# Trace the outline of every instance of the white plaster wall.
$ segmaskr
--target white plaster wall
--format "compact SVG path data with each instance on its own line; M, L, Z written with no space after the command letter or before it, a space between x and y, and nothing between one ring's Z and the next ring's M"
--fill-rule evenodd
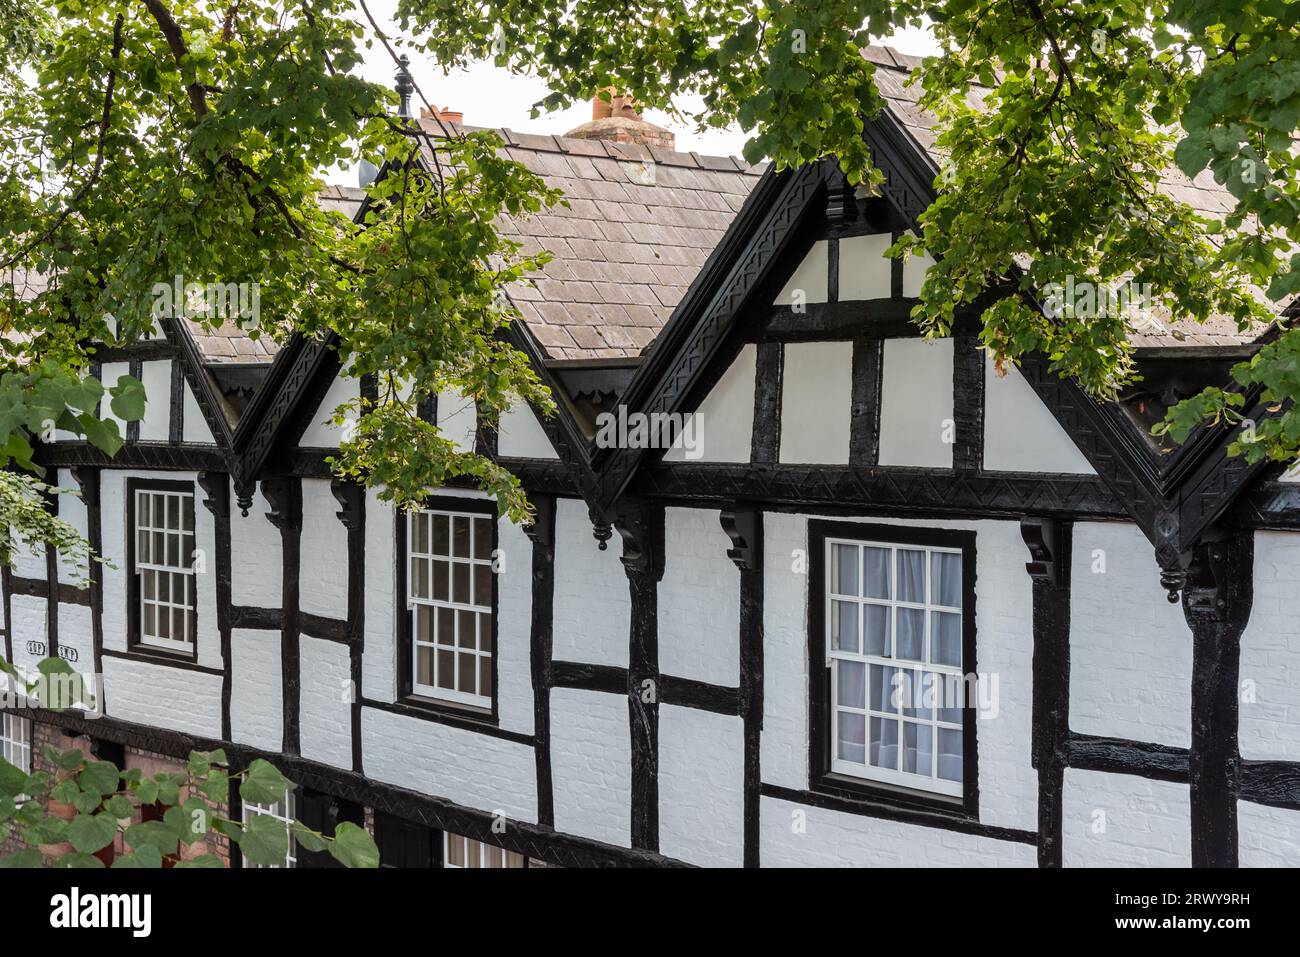
M146 441L167 441L169 437L171 380L171 361L146 361L142 364L141 381L145 391L146 405L144 417L140 423L140 439Z
M919 297L924 280L929 269L934 263L933 258L927 254L921 253L909 256L904 262L903 273L903 296L910 298Z
M396 699L396 615L405 611L396 607L395 588L395 512L391 505L379 500L377 490L368 489L366 493L366 550L365 573L366 609L365 618L365 648L363 656L362 679L365 698L390 703Z
M267 518L270 507L260 488L254 494L252 505L247 516L243 516L234 496L231 496L232 598L233 604L257 607L282 607L283 564L281 532Z
M300 724L301 750L303 757L341 768L351 768L351 687L348 650L345 644L323 640L304 635L300 639ZM275 643L278 651L278 635L263 632L263 637Z
M119 419L112 413L111 404L107 391L117 384L121 377L129 375L130 368L129 363L123 362L105 363L101 366L100 380L105 389L105 395L101 405L101 415L104 419L113 421L117 423L120 435L124 438L126 431L126 424L124 420Z
M1250 617L1241 641L1240 679L1242 683L1239 710L1239 747L1243 758L1300 761L1300 645L1297 641L1297 596L1300 592L1300 533L1261 531L1255 533L1254 594Z
M1182 747L1190 746L1192 638L1180 604L1170 604L1160 584L1160 571L1151 545L1137 526L1119 523L1077 523L1073 532L1071 620L1070 714L1072 731L1089 734L1118 737Z
M909 338L886 340L883 345L883 361L879 448L879 465L949 468L952 463L952 444L944 441L946 432L951 434L953 415L953 347L951 339L933 340Z
M221 676L130 659L106 657L103 662L107 714L116 719L217 739L221 738Z
M502 728L526 734L533 733L533 693L531 671L531 610L532 588L531 563L532 543L520 526L501 518L498 522L498 571L497 580L498 602L496 656L498 689L498 719Z
M987 358L985 365L985 431L984 465L988 470L1096 474L1085 457L1014 365L1009 367L1005 376L998 376L993 359Z
M1189 791L1186 785L1147 779L1136 776L1066 769L1063 799L1063 864L1067 867L1191 867Z
M702 866L739 867L743 865L743 725L739 717L719 715L701 710L663 705L659 712L659 845L662 854Z
M826 241L817 241L794 272L786 285L773 301L778 305L793 303L796 290L803 290L806 303L818 303L827 301L828 275L828 245Z
M126 526L126 481L132 477L194 482L195 501L196 591L197 662L207 667L223 668L216 616L215 522L211 513L204 504L204 494L197 484L197 474L192 472L133 472L102 470L101 475L101 515L104 551L115 567L100 566L104 588L104 648L120 651L127 651L128 591L126 556L128 530ZM280 577L276 555L276 581Z
M725 553L732 544L720 526L719 512L711 510L669 508L665 510L665 571L659 587L658 614L659 665L661 673L732 687L739 684L739 571Z
M55 482L56 486L71 491L58 497L58 516L71 524L84 538L88 533L88 514L86 506L80 495L80 487L68 470L59 470ZM88 562L82 561L72 564L66 554L60 554L58 565L59 582L70 583L85 579L89 573Z
M993 839L946 830L850 814L763 797L760 810L760 859L763 867L1035 867L1037 851L1033 845Z
M338 374L334 379L299 443L302 447L325 448L337 448L343 434L343 427L332 424L331 419L336 408L343 403L359 397L359 379Z
M13 574L19 577L40 579L44 580L47 574L45 554L45 546L41 541L17 542L13 552Z
M504 457L525 457L549 459L558 459L557 454L532 408L525 403L519 402L500 417L498 432L498 454Z
M980 713L977 726L981 823L1026 829L1037 828L1037 782L1031 763L1032 705L1032 582L1025 571L1018 523L993 521L926 521L873 518L860 520L869 524L971 530L976 531L976 667L991 706ZM808 788L808 712L807 575L792 570L792 563L808 548L807 516L765 513L764 712L761 757L764 782L796 789Z
M240 629L233 629L231 638L232 654L231 729L233 741L276 752L282 749L283 732L282 641L280 631Z
M438 426L444 437L453 442L462 451L470 452L474 451L477 423L477 415L474 401L452 390L438 394L437 405Z
M30 654L25 646L28 641L40 641L42 648L47 640L47 604L45 599L27 595L13 594L11 598L11 607L13 634L13 663L35 676L36 666L47 654Z
M503 814L510 819L536 823L536 769L533 749L529 746L459 728L369 708L362 709L363 747L366 774L371 778L440 797L484 811Z
M1238 845L1239 865L1243 867L1300 867L1300 811L1264 806L1245 801L1238 801Z
M553 689L551 696L551 750L556 830L587 837L626 847L630 845L631 763L627 699L619 695L569 689Z
M91 609L87 606L61 602L59 608L59 627L58 644L63 648L73 649L76 657L75 661L70 660L73 669L81 674L94 675L95 665L93 651L93 631ZM48 654L55 655L56 649L50 649Z
M347 618L348 561L347 530L337 516L340 506L330 490L330 481L306 479L302 482L303 512L301 546L300 603L303 612L342 620ZM271 526L278 539L280 533Z
M183 389L182 426L182 437L185 443L213 444L215 440L188 381L186 381Z
M696 437L702 452L696 460L708 462L749 462L751 457L756 367L756 346L748 344L741 348L736 358L699 406L695 413ZM667 462L687 461L687 453L678 442L662 458Z
M851 342L788 343L784 348L780 450L779 461L792 463L848 464L852 391L853 346Z
M558 499L556 525L554 608L554 660L628 666L630 619L629 587L621 560L621 539L616 531L603 552L593 537L585 503L576 499Z
M840 253L839 268L839 301L891 298L892 290L892 262L883 255L892 243L891 233L841 238L839 242Z

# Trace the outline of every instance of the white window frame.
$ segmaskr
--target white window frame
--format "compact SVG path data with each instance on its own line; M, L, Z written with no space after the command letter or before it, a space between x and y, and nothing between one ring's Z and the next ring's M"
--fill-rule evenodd
M187 516L193 516L193 524L197 524L195 492L149 487L138 487L133 490L133 567L132 572L136 577L137 644L144 647L188 654L194 654L197 611L197 580L193 562L197 539L195 527L186 528ZM147 632L145 609L151 606L155 609L155 616L164 608L170 617L174 610L182 610L183 634L182 639L168 638ZM169 500L176 499L180 526L174 529L169 527L157 528L149 523L152 516L152 500L156 496L164 499L164 526L168 525ZM163 533L164 553L162 562L141 560L141 532L150 538L159 533ZM166 546L172 537L179 537L178 550L181 566L173 566L166 562ZM180 575L185 592L179 604L170 585L175 575ZM169 583L169 600L161 600L159 585L165 575ZM154 598L147 598L145 594L146 576L152 576Z
M251 816L270 816L284 825L288 842L284 864L258 865L243 858L243 866L247 868L261 868L276 869L297 867L297 849L292 827L295 817L295 798L293 790L286 790L284 797L279 802L269 805L245 802L242 806L241 821L247 824Z
M490 594L485 604L476 593L476 567L487 567L492 574L493 590L495 586L494 558L476 558L477 535L483 530L490 536L495 536L495 518L484 512L431 508L410 511L406 520L406 602L410 645L410 681L413 696L491 711L494 688L482 695L483 661L487 662L491 683L495 685L495 605ZM467 565L472 602L453 601L456 565ZM454 555L454 522L469 519L468 557ZM453 641L452 645L438 644L439 608L452 611ZM435 553L433 522L437 516L448 520L447 555ZM446 599L434 599L433 575L436 562L447 562ZM440 649L452 652L453 688L440 687ZM475 642L472 648L461 645L462 612L473 612L475 623ZM467 655L474 656L474 691L461 688L461 658ZM433 684L420 681L420 648L431 649ZM429 528L426 551L416 551L416 521L428 516ZM421 640L418 624L422 608L431 617L432 643ZM417 561L427 565L423 597L417 595L415 580ZM482 651L484 631L492 641L492 651Z
M32 774L32 721L22 716L5 712L0 715L0 756L26 774Z
M932 603L932 554L953 554L961 557L963 582L968 558L962 548L828 536L824 544L824 633L826 664L830 670L828 699L830 708L830 772L949 797L962 797L965 790L964 780L952 781L938 776L939 729L958 732L962 741L963 780L971 755L966 754L965 711L957 723L939 720L940 708L936 704L929 718L903 717L901 705L891 713L871 708L871 669L873 665L895 669L895 674L910 670L914 675L940 674L945 689L955 680L964 693L965 616L974 610ZM933 613L960 614L962 631L962 664L955 666L931 663ZM925 602L898 600L898 551L924 552ZM905 738L905 725L909 723L930 727L931 772L928 777L901 769ZM894 657L897 651L897 617L899 608L921 610L924 622L924 639L920 661ZM896 748L899 766L895 770L870 764L871 717L895 721L899 732ZM890 598L866 598L864 548L884 549L890 551ZM839 757L839 727L841 711L862 714L865 722L863 764L847 761ZM890 656L866 654L863 606L889 608ZM835 602L857 603L858 653L837 649L834 642ZM863 663L864 699L863 708L839 704L839 662ZM836 545L857 548L858 595L839 594L834 553ZM893 689L884 688L882 693L893 696Z
M443 868L455 869L477 868L482 869L522 869L527 867L527 860L525 856L516 852L512 852L498 846L449 832L443 831ZM458 843L463 849L463 857L465 864L451 864L453 842ZM470 864L471 859L478 859L477 865Z

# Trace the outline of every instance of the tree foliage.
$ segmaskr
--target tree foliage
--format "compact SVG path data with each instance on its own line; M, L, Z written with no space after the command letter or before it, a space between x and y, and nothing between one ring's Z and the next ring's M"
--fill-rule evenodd
M528 508L516 480L489 460L460 451L415 413L422 398L452 389L479 402L489 418L520 398L550 408L545 390L501 332L516 315L505 292L544 261L498 228L504 216L525 215L562 200L536 176L506 158L491 133L429 132L393 114L394 94L359 75L366 50L396 55L364 6L343 0L57 0L47 8L0 0L15 15L0 48L9 67L0 78L0 294L0 432L9 461L28 466L31 443L51 421L112 452L119 437L91 406L90 342L130 342L152 327L153 285L181 275L186 281L258 284L261 314L237 319L254 336L336 336L349 374L376 382L375 394L336 412L350 426L336 469L382 487L384 496L407 505L453 476L471 475L518 519ZM1299 3L1282 0L1140 2L800 0L773 4L718 0L572 0L398 0L405 47L448 69L481 57L542 77L551 91L537 109L561 107L613 86L702 128L738 124L750 134L745 156L791 166L833 154L852 182L878 183L862 138L862 119L882 108L873 65L859 51L901 27L927 23L941 50L916 72L944 157L939 200L924 214L922 234L897 243L897 256L926 251L935 259L914 318L932 335L948 333L956 313L992 287L1007 293L983 309L982 340L1002 364L1036 350L1099 396L1111 396L1134 375L1131 316L1044 303L1043 289L1066 282L1149 287L1157 322L1211 319L1259 332L1300 284L1300 211L1293 140L1300 117ZM1253 431L1237 451L1283 460L1300 454L1296 333L1286 332L1233 373L1241 383L1262 385L1281 415ZM386 164L359 225L317 203L322 169L363 158ZM1219 220L1206 219L1161 185L1173 168L1223 183L1236 205ZM1230 391L1210 390L1172 411L1161 429L1181 439L1201 421L1233 421L1240 403ZM114 384L128 398L138 386Z

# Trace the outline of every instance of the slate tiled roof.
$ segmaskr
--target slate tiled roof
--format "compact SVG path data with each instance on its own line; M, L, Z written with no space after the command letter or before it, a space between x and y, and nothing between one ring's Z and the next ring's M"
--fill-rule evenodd
M935 117L916 106L922 91L919 83L906 85L907 75L921 64L921 58L902 54L886 47L872 46L863 51L866 58L877 65L876 81L890 112L938 165L940 157L934 131ZM1167 314L1155 316L1155 325L1131 331L1129 339L1137 347L1221 346L1238 345L1253 341L1265 330L1262 326L1242 332L1229 317L1212 317L1204 324L1185 320L1177 321ZM1174 166L1162 175L1162 189L1167 195L1184 202L1199 213L1209 218L1222 219L1235 205L1235 200L1224 186L1216 183L1210 171L1202 171L1193 181ZM971 106L980 108L989 91L986 87L972 86L968 99ZM1273 310L1279 312L1284 305L1268 301L1260 290L1254 290L1257 296Z
M532 216L501 221L502 232L520 240L526 253L545 248L555 256L531 281L514 285L509 293L550 360L635 358L657 335L712 250L719 243L763 169L735 159L628 144L499 130L509 155L565 194L568 203ZM437 122L425 119L426 130L439 134Z

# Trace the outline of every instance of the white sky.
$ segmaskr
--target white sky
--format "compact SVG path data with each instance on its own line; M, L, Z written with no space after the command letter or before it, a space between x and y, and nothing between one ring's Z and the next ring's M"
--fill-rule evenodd
M412 50L406 50L411 60L412 76L429 101L439 107L462 111L467 125L511 129L520 132L562 134L591 119L590 103L576 104L566 110L544 114L533 120L529 115L532 105L548 94L545 86L536 76L513 74L488 62L480 62L465 70L445 75L427 58ZM738 128L698 132L687 126L670 121L667 115L654 110L645 113L647 119L674 132L678 150L739 156L746 137ZM362 73L367 79L393 87L395 66L382 44L375 43L366 56ZM937 48L926 30L910 29L896 33L887 44L905 53L919 55L936 52ZM397 0L366 0L370 11L391 39L400 35L391 19ZM331 170L326 179L333 184L356 185L356 170ZM358 17L365 21L358 7Z

